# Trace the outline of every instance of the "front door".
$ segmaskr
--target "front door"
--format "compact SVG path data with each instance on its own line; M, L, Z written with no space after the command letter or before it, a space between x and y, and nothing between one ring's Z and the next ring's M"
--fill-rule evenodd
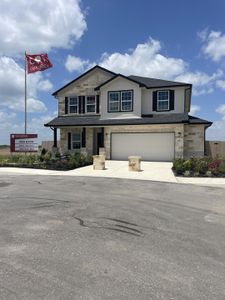
M97 152L99 155L99 148L104 147L104 137L103 132L98 132L97 135Z

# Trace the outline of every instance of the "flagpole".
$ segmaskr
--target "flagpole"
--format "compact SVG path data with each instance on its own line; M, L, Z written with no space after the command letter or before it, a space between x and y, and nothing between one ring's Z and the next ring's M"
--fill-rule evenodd
M24 124L25 134L27 134L27 69L26 54L26 50L25 53L25 100L24 98L25 102L25 115Z

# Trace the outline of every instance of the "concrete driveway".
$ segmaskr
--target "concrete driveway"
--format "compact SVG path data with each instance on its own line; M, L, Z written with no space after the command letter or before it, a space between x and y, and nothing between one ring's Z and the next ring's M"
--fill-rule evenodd
M107 169L103 170L93 170L93 166L89 166L73 170L68 172L68 174L72 175L102 177L120 178L131 179L136 179L147 180L167 182L176 182L176 179L171 169L173 164L170 162L151 162L141 161L141 172L133 172L128 170L128 161L123 161L107 160L105 165Z
M224 190L222 189L137 180L66 176L20 176L13 174L0 177L0 300L58 300L62 299L71 300L120 300L143 299L178 300L209 299L224 300L225 290L224 280L225 276L224 262L225 258L225 211Z

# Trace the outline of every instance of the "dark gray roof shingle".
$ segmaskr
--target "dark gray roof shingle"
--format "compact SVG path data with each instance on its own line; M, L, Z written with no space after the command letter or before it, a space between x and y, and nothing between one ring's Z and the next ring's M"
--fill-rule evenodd
M156 115L156 114L152 115L144 116L140 118L120 119L101 119L100 116L61 116L54 119L45 125L46 126L58 127L71 126L91 126L124 125L130 125L153 124L169 124L180 123L203 124L211 124L211 122L194 117L189 117L187 113L180 114L160 114Z
M173 81L164 80L160 79L144 77L132 75L131 75L127 77L142 84L148 88L154 88L167 87L182 86L189 85L189 86L192 84L186 83L185 83Z

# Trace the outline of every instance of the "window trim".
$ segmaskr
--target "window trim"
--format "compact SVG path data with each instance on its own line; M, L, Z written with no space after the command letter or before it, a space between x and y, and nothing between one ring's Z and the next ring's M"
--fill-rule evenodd
M127 112L133 112L133 105L134 99L133 94L134 96L134 91L132 90L116 90L114 91L108 91L108 95L107 112L110 113ZM110 93L117 93L119 94L119 98L118 100L119 106L118 104L119 109L117 110L113 110L115 111L110 110ZM132 102L131 103L131 109L129 110L123 110L122 107L122 102L125 101L123 102L128 101ZM124 93L125 92L131 92L131 96L132 98L131 100L122 100L122 93Z
M170 90L157 90L156 93L157 91L157 112L170 111ZM165 100L161 100L158 99L159 97L159 93L162 92L167 92L168 94L168 98ZM166 109L159 109L159 103L160 101L162 102L166 102L167 100L168 106L168 108Z
M95 95L86 95L85 98L85 114L96 114L97 108L97 96ZM93 104L88 104L87 102L87 98L89 97L94 97L95 101L95 103ZM93 112L88 112L87 108L89 107L87 106L92 106L94 105L95 107L95 111Z
M75 132L71 132L71 150L79 151L82 147L82 134L79 130L79 132L77 131ZM79 134L80 138L79 140L73 140L73 134ZM80 143L80 147L78 148L74 148L73 145L74 142L79 142Z
M72 97L68 97L68 113L70 114L74 114L78 115L79 113L79 96L70 96ZM70 102L72 98L76 98L77 100L77 104L75 105L71 105ZM77 112L71 112L70 108L72 107L70 106L75 107L73 106L77 107Z

